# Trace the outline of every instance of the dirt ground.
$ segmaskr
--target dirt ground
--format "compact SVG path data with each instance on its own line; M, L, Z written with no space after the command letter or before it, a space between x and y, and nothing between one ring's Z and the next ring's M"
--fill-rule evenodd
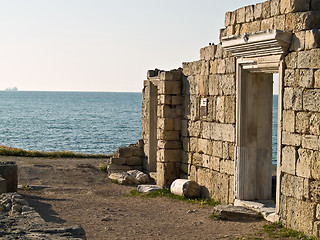
M105 161L101 159L56 159L34 158L0 157L0 161L17 161L19 172L19 185L34 185L45 186L46 188L39 187L32 190L20 189L19 191L29 203L51 226L63 226L80 225L85 229L87 238L96 240L103 239L255 239L251 237L268 239L266 234L262 232L266 222L262 220L255 222L212 221L209 217L212 211L212 207L205 207L166 198L152 198L130 197L126 196L134 187L120 185L111 183L106 174L99 170L99 165Z

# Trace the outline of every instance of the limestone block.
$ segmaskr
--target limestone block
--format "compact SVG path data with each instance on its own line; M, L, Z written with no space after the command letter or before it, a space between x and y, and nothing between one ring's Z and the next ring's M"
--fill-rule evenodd
M222 158L224 159L228 159L229 157L229 151L228 142L223 142L222 145L223 145L222 148Z
M296 166L296 175L300 177L309 178L311 177L311 168L314 157L315 157L314 152L314 151L301 148L298 151L298 158Z
M210 67L210 62L208 61L203 60L202 62L201 60L201 67L200 74L201 76L205 76L209 75Z
M310 190L311 200L315 202L320 203L320 181L316 180L310 182Z
M283 14L295 12L309 11L309 1L301 0L281 0L280 3L280 10L281 14Z
M182 91L181 85L182 87L182 82L180 81L161 81L159 85L159 94L181 94L181 89Z
M108 174L114 173L125 172L131 170L131 168L129 166L121 165L112 164L107 167Z
M197 167L203 167L203 154L195 153L192 155L192 164Z
M212 153L208 151L210 150L208 146L210 143L210 141L206 139L198 139L198 143L197 152L201 154L210 154Z
M232 13L230 12L226 12L225 15L225 27L232 25L231 24L231 17Z
M320 70L316 70L314 73L314 88L320 88Z
M297 67L300 68L310 68L311 58L311 56L310 51L301 51L299 52L298 53L298 62Z
M301 144L301 135L297 134L295 134L283 131L282 136L282 144L283 144L291 146L300 146Z
M212 98L208 98L208 108L207 121L215 121L216 119L216 97L210 97Z
M216 60L210 60L209 62L210 66L210 70L209 73L212 74L217 74L218 64L218 59L214 59Z
M180 105L183 103L183 99L182 96L171 96L172 100L172 103L170 104L175 105Z
M230 160L221 160L220 163L220 172L223 173L230 175L234 175L235 169L235 162Z
M182 64L183 70L183 74L187 76L194 75L195 75L193 72L192 66L192 62L183 62Z
M190 76L187 78L187 82L189 86L189 89L190 95L198 95L199 91L199 87L198 85L197 78L194 76Z
M182 127L182 124L181 119L175 119L174 126L174 130L179 131L181 131Z
M201 184L202 190L202 197L210 197L211 194L212 196L213 190L212 192L213 179L212 174L210 170L205 168L199 168L197 174L197 181L200 186Z
M126 159L126 164L130 166L137 166L142 165L143 159L142 157L131 157Z
M307 30L305 34L305 48L308 50L320 47L320 33L319 29L313 29L311 30Z
M226 96L224 101L225 103L225 111L224 116L225 114L225 120L224 118L225 123L235 123L236 119L236 109L235 111L236 105L236 100L235 96Z
M241 23L240 31L240 35L243 35L250 32L251 23L243 23L242 25Z
M310 130L310 134L319 136L320 134L320 113L312 113L310 117L310 123L309 121Z
M215 55L217 47L216 45L211 45L200 49L200 59L203 60L207 60L207 61L212 59L212 61L215 57Z
M217 97L216 110L216 120L221 123L224 123L225 111L225 97L221 96L219 96Z
M232 25L236 24L237 18L237 11L233 11L232 13L231 11L230 24Z
M280 16L275 16L273 19L273 25L274 29L278 29L279 30L284 31L285 29L286 20L285 15L278 15Z
M188 120L181 120L181 135L182 137L186 137L189 136L188 127Z
M161 94L163 95L158 95L158 98L160 102L160 104L165 105L165 104L170 105L172 102L172 97L171 95L167 95Z
M293 69L297 68L297 63L298 53L296 52L291 52L293 53L289 53L285 58L285 62L288 69Z
M172 141L176 141L180 140L180 131L176 131L172 130L173 131L158 130L157 135L158 139L161 140Z
M295 115L294 111L288 110L283 110L283 130L288 132L292 132L292 134L295 130Z
M320 56L320 50L318 47L317 49L313 49L311 50L310 63L310 67L312 68L319 69L320 67L320 60L319 62Z
M180 166L180 170L184 173L188 174L188 171L189 167L187 163L181 163Z
M304 179L301 177L293 176L285 173L281 180L281 194L282 194L289 197L294 197L294 198L302 200L304 197Z
M217 69L217 73L220 74L225 74L226 72L226 63L225 59L219 59L218 62Z
M228 74L226 75L222 75L221 80L219 82L219 94L222 95L235 95L236 83L235 79L235 75L233 74Z
M285 88L284 91L284 104L284 109L291 109L299 111L303 110L302 109L302 89L298 88Z
M304 110L311 111L320 112L320 89L306 89L303 94L303 108Z
M179 81L181 80L182 72L180 69L175 69L177 70L165 71L161 72L160 75L160 80L163 81Z
M160 162L164 162L169 163L167 162L175 163L179 163L181 160L181 150L163 149L159 149L157 153L158 161Z
M175 179L179 178L180 174L180 164L174 163L157 163L157 185L159 185L165 187L169 187Z
M312 164L311 174L313 179L320 180L320 170L319 172L320 166L320 154L319 152L315 152L315 154Z
M180 117L182 114L182 107L180 106L175 106L171 107L168 105L160 105L157 110L158 110L157 114L159 118L169 118L173 119L180 118Z
M215 96L219 94L219 79L221 79L220 75L209 75L208 83L209 89L209 95L211 96Z
M246 20L246 14L245 7L243 7L241 8L236 10L237 12L236 18L237 17L236 23L244 23Z
M189 147L190 145L190 151L193 152L197 152L198 144L198 138L192 138L194 137L190 138L190 142Z
M298 112L296 115L296 121L295 119L296 124L295 131L299 133L308 133L309 131L309 122L310 114L306 112Z
M236 65L236 61L235 57L230 57L232 58L228 58L224 61L226 61L226 72L227 74L231 74L235 73Z
M309 10L314 11L320 11L320 2L317 0L311 0L310 5L311 9Z
M273 20L273 18L266 18L268 19L263 19L261 22L261 31L265 31L269 29L273 29L274 18Z
M262 3L262 18L265 19L270 18L271 16L271 6L270 2L272 1L266 1Z
M262 17L262 3L259 3L255 5L254 10L254 19L257 20L261 19Z
M285 71L284 84L285 87L296 87L298 86L299 76L299 70L290 69L286 69Z
M293 13L290 13L286 15L286 30L289 31L294 31L296 32L304 30L316 29L320 27L319 19L320 17L320 13L318 12L297 12Z
M235 140L235 126L232 124L228 124L212 123L211 126L212 131L211 132L211 139L213 140L217 140L230 142L234 142Z
M122 157L123 158L116 157L112 157L110 160L111 164L121 165L125 165L126 163L126 158Z
M222 59L224 55L224 48L223 50L222 46L220 42L217 46L215 58Z
M246 6L245 9L245 22L252 22L254 18L254 5L248 5L250 6Z
M159 118L158 121L158 128L162 129L166 131L174 130L175 123L175 119L165 118Z
M199 121L195 121L197 122L189 122L189 128L188 126L189 135L193 137L199 137L201 132L201 122Z
M310 135L303 135L302 138L302 147L308 149L315 150L319 150L319 140L318 136Z
M282 149L282 161L281 168L282 172L295 175L295 167L297 156L296 147L286 146Z
M305 70L300 70L299 73L299 86L307 88L313 88L314 84L313 77L313 70L309 70L303 69Z
M7 191L7 180L3 178L0 176L0 194L8 192ZM0 211L1 213L1 209Z
M209 155L204 155L203 158L203 167L213 170L218 171L220 171L220 159L216 157L213 157Z
M223 156L223 145L222 141L212 141L212 155L218 158L222 158Z
M320 236L320 221L315 221L314 224L313 230L313 234L311 235L318 237Z
M190 120L195 121L197 121L199 118L200 101L197 97L193 96L190 97L191 102L189 107L190 115Z
M220 201L223 203L228 203L229 199L228 193L230 192L229 185L229 177L228 175L214 172L212 175L212 182L213 194L212 198Z
M292 35L292 40L291 40L292 42L289 50L292 51L301 51L305 49L305 31L301 31L299 32L298 32Z
M182 145L181 146L181 141L170 141L162 140L158 140L158 148L165 149L181 149Z
M210 139L211 137L212 127L212 123L207 122L203 122L202 127L202 137L205 139Z
M209 93L208 84L209 86L209 79L208 75L204 76L199 76L198 81L199 90L199 94L202 96L207 96Z
M280 0L271 0L270 3L270 14L271 16L275 16L280 15Z
M234 24L233 33L235 35L240 35L240 32L241 24L236 24L235 26Z

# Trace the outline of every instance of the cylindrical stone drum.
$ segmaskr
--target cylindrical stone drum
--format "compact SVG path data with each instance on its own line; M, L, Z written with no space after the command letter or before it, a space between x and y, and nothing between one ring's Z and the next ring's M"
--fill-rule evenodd
M16 163L14 162L0 162L0 176L5 179L7 180L7 192L17 192L18 180L18 168Z
M176 179L172 184L170 188L171 193L175 194L176 195L187 197L200 197L201 192L201 188L199 184L194 181L189 180L185 179Z

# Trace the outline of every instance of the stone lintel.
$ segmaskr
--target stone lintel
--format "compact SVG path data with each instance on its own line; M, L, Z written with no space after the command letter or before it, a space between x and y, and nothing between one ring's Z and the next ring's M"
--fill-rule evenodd
M291 43L291 33L278 30L269 29L269 30L240 35L235 35L228 37L222 38L222 47L226 50L230 52L236 57L248 58L251 57L258 57L272 55L282 55L286 53Z

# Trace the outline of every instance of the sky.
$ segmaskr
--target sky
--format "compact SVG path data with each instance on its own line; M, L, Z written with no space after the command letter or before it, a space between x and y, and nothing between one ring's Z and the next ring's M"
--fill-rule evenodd
M236 0L224 0L223 2L214 0L39 0L0 0L0 90L10 87L16 87L20 90L29 91L91 91L114 92L141 92L146 75L147 70L156 68L166 70L182 67L182 62L195 61L199 59L199 49L211 43L219 43L219 29L224 28L224 20L225 12L234 10L243 6L257 3L262 1Z

